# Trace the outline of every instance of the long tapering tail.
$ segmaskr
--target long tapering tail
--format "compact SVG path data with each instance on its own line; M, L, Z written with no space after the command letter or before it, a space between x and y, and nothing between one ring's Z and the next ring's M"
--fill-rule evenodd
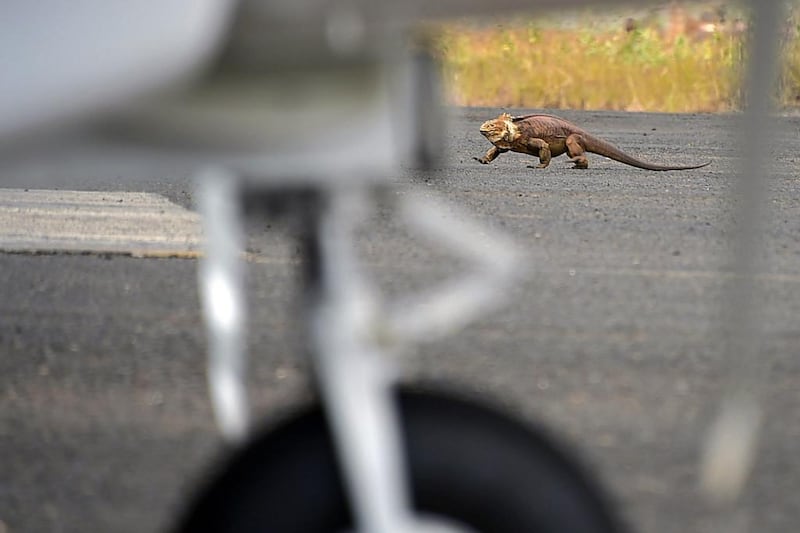
M586 151L598 154L628 165L646 170L657 171L682 170L687 170L701 168L709 165L711 161L695 165L682 165L678 166L660 165L645 162L627 154L612 144L599 138L587 134L583 134L583 138Z

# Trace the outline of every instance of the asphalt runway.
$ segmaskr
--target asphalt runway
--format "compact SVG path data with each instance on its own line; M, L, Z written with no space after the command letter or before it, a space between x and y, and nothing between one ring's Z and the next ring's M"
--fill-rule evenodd
M732 362L721 332L725 290L731 282L730 224L734 209L729 195L735 178L738 122L736 116L635 114L606 112L558 112L634 155L661 164L712 161L710 167L684 172L647 172L592 155L588 171L572 170L563 156L541 171L525 168L536 161L518 154L505 154L486 167L471 159L490 147L476 129L499 109L452 109L446 133L446 160L430 172L404 169L392 177L398 195L413 189L441 196L472 213L483 225L513 236L527 255L527 276L508 297L508 305L452 337L424 345L409 357L407 379L456 387L496 403L564 438L598 474L633 530L645 532L787 532L799 524L800 461L795 450L800 433L799 360L795 357L800 341L800 197L796 173L799 117L779 117L769 159L776 165L771 176L767 230L761 242L764 267L752 305L761 312L760 356L770 371L762 395L765 417L755 471L740 502L732 508L709 505L698 491L700 442L730 381ZM166 531L194 488L225 451L212 423L204 377L205 338L198 310L195 259L134 257L88 250L83 253L0 252L0 376L0 532ZM252 401L265 424L312 400L296 314L298 248L292 239L269 221L254 219L250 222L248 292L253 314L248 341L252 357ZM191 211L193 203L191 174L209 158L199 153L172 153L105 140L84 132L41 139L41 152L17 151L0 161L0 185L5 188L148 192L158 194ZM420 290L458 271L460 265L431 245L415 238L381 205L359 236L367 268L388 295Z

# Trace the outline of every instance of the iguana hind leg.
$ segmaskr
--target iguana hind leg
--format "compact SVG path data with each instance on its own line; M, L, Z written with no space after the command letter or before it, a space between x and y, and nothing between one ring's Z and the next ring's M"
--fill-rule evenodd
M549 164L551 160L551 151L547 142L539 138L533 138L528 141L528 148L534 153L538 153L540 163L537 166L529 165L528 168L546 168Z
M502 153L508 151L499 148L493 145L486 153L482 158L474 157L472 158L482 164L487 164L491 162L495 159Z
M588 159L585 154L585 149L583 145L583 139L581 135L575 133L568 136L565 142L568 156L574 164L573 168L584 169L588 169Z

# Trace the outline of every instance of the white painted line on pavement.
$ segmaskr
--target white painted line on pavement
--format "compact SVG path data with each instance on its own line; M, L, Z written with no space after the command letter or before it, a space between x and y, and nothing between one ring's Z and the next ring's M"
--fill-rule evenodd
M0 189L0 251L16 253L106 253L150 257L198 257L201 249L201 233L199 215L171 202L162 196L152 193L75 191L11 189Z

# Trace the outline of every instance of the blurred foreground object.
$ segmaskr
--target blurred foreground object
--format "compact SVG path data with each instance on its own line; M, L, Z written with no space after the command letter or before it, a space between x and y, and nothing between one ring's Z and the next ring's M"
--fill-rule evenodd
M141 2L80 0L67 3L54 1L30 2L11 0L0 7L1 30L0 35L0 63L3 67L0 84L0 140L6 140L64 121L72 121L112 109L151 92L173 85L196 73L207 61L225 32L233 2L229 0L165 0L157 3Z
M730 357L729 383L717 418L709 429L702 455L700 483L705 493L713 502L720 504L735 504L743 492L757 458L759 434L762 423L762 391L767 384L773 356L763 353L764 325L764 310L758 306L756 278L765 268L762 245L765 228L767 197L773 167L769 141L774 134L775 90L778 75L779 35L775 30L783 22L786 5L782 2L768 2L760 5L752 1L754 29L746 86L747 101L742 121L740 144L741 161L732 200L736 207L734 219L733 266L735 275L728 285L722 301L725 323L721 324L724 346Z
M517 252L505 236L494 234L428 195L392 195L386 182L398 166L430 163L441 151L439 95L435 66L420 43L409 44L409 31L388 3L366 2L312 3L246 3L234 19L232 35L200 86L140 108L127 117L128 131L147 139L206 147L226 155L199 176L199 205L206 224L207 250L199 278L209 337L209 380L215 413L224 437L239 447L225 471L200 492L179 526L182 532L261 530L287 532L357 530L367 532L567 531L591 533L619 531L600 491L563 451L544 436L497 412L433 391L421 396L399 390L398 357L414 343L443 335L496 308L518 276ZM257 207L270 217L293 222L303 253L308 348L321 400L320 410L302 415L264 435L250 437L246 387L245 310L240 259L245 204ZM364 273L357 255L355 235L378 198L386 201L407 225L466 263L468 272L417 295L388 302ZM508 458L505 466L487 480L481 465L485 456ZM449 412L463 410L470 415L450 417Z

